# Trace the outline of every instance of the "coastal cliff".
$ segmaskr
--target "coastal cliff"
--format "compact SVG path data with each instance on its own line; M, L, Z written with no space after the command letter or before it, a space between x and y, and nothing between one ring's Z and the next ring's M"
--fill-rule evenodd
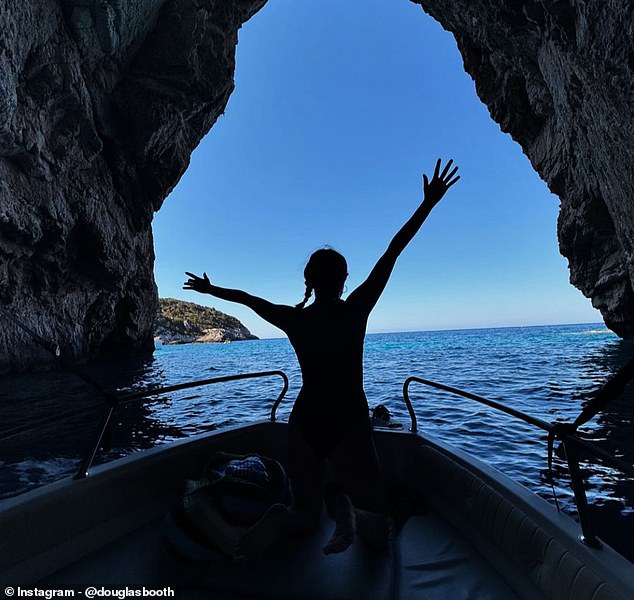
M226 342L258 339L237 319L213 308L203 306L170 298L159 299L159 309L156 320L154 334L156 338L164 344L203 343Z
M190 154L224 110L233 87L238 28L266 2L259 0L0 0L0 305L40 336L58 344L65 358L82 358L103 354L126 354L153 350L153 328L159 302L153 273L154 259L151 219L189 164ZM0 322L0 372L41 363L50 359L21 328L6 319Z
M66 358L150 351L158 300L153 274L152 217L189 165L190 154L223 112L234 85L235 51L240 27L267 2L261 0L0 0L0 304L42 337L57 342ZM634 125L631 108L634 104L634 4L627 2L578 3L571 0L416 0L455 37L466 68L495 121L519 143L537 171L562 202L558 230L561 251L570 263L571 281L601 310L607 325L622 337L634 337L634 173ZM0 328L0 371L41 362L46 358L22 329L5 321Z

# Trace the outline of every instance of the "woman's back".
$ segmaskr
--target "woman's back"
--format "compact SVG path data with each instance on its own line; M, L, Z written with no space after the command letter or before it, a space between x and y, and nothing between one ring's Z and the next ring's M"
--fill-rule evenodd
M286 331L297 355L302 373L304 391L330 389L340 389L348 392L363 392L363 344L368 314L358 311L352 303L338 299L321 300L303 309L298 308Z

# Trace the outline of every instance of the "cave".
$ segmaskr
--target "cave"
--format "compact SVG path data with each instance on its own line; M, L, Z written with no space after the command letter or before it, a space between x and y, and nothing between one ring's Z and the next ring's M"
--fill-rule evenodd
M152 350L152 329L158 301L153 269L152 218L188 167L191 153L221 115L234 88L235 51L240 27L265 5L265 0L55 0L27 0L0 14L3 33L0 54L0 305L45 339L55 340L70 359ZM569 262L570 280L600 310L607 326L623 338L634 338L634 264L632 260L634 233L633 175L634 33L634 5L612 2L585 4L570 0L548 1L420 0L416 3L455 37L466 70L494 121L520 145L534 168L561 202L558 229L560 251ZM6 323L0 330L0 371L42 363L48 358L20 328Z

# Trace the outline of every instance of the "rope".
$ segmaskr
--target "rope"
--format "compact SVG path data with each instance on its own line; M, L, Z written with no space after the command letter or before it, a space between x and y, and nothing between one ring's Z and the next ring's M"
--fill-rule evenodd
M5 309L0 307L0 314L12 322L27 333L41 346L57 358L61 358L61 353L59 345L55 343L46 340Z

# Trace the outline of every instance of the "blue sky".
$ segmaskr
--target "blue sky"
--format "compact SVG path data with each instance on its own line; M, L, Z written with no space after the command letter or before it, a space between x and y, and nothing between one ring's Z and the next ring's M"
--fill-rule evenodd
M280 332L243 307L181 289L185 270L208 275L217 285L240 288L278 303L295 304L303 298L303 266L313 250L328 244L346 255L349 267L348 291L363 281L391 238L422 200L422 172L431 173L437 157L453 158L460 167L461 180L452 188L399 259L393 276L369 323L370 332L591 322L601 321L600 313L569 282L567 263L557 250L556 225L559 201L548 190L516 143L499 129L475 94L474 82L465 74L453 37L408 0L272 0L240 30L235 89L226 111L195 151L188 170L154 219L156 278L160 295L198 302L235 315L258 337L280 337Z

